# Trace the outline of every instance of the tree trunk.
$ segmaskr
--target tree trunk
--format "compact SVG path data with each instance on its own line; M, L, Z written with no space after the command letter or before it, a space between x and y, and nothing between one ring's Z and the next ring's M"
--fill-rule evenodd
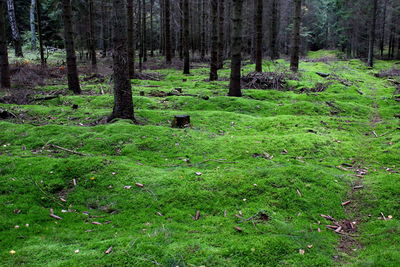
M233 0L232 32L231 53L231 71L229 91L229 96L242 97L241 88L241 60L242 38L242 16L243 0Z
M8 53L7 49L6 30L5 26L6 22L6 9L5 2L4 0L0 0L0 87L3 88L10 88L11 84L10 83L10 73L9 68Z
M387 4L387 0L385 0L383 8L382 22L381 37L380 44L380 48L381 58L383 58L384 50L385 38L386 20Z
M22 46L22 41L19 30L17 24L15 13L15 11L14 0L7 0L8 14L12 35L14 46L15 52L15 56L18 57L23 57Z
M294 8L293 29L292 43L291 52L291 58L290 67L292 71L297 72L299 67L299 63L300 41L300 36L301 14L301 9L302 1L300 0L294 0L294 4L295 4Z
M368 59L368 65L369 67L373 67L374 63L374 54L375 36L376 24L377 8L378 0L373 0L372 19L370 31L369 40Z
M36 27L35 22L36 4L37 6L36 0L31 0L30 13L30 21L31 39L31 46L32 50L36 50L37 46L36 45L37 41L36 36Z
M218 0L211 0L211 6L210 4L211 10L211 52L210 73L210 81L216 81L218 78L218 17L217 19L218 13Z
M95 39L94 20L93 15L94 17L94 11L93 0L89 0L88 2L89 14L89 47L91 60L91 64L92 70L96 70L97 63L96 52Z
M219 0L219 27L218 46L218 58L219 56L218 63L218 68L221 69L223 68L224 61L225 57L224 53L225 37L224 31L225 31L224 27L225 23L225 6L224 0Z
M255 0L255 8L256 6L255 15L255 25L256 29L255 48L255 64L256 62L255 71L258 72L262 72L262 48L263 28L263 18L262 20L263 14L263 0Z
M76 94L80 94L81 92L79 81L77 66L76 59L74 44L74 36L72 24L72 11L71 4L70 0L62 0L63 10L64 32L67 65L68 79L68 84L69 90L73 91Z
M205 58L206 52L206 0L202 0L202 15L201 36L201 48L200 55L202 60L206 59ZM219 0L221 1L223 0Z
M133 15L133 0L127 0L127 42L128 56L127 61L128 59L129 78L132 79L134 78L134 71L135 73L134 66L134 61L135 53L133 36L134 36Z
M280 0L272 0L271 22L270 37L271 60L275 60L279 58L278 45L277 46L278 26L278 1Z
M152 57L154 57L154 41L155 41L153 37L154 32L153 31L153 20L154 0L151 0L150 3L150 50L151 48L150 55Z
M164 6L165 10L164 16L165 30L165 52L166 64L171 64L172 60L172 55L171 38L171 34L170 15L170 0L165 0Z
M41 11L41 4L40 0L36 0L36 8L37 24L37 28L39 43L40 57L41 61L41 65L43 68L46 64L46 60L44 56L44 51L42 34L42 30Z
M143 62L146 62L147 60L147 27L146 14L147 16L146 9L146 4L145 0L142 0L142 12L143 10L142 19L142 37L143 35L142 44L142 48Z
M131 86L129 75L128 63L126 59L128 57L127 44L127 23L126 0L112 0L113 8L113 14L112 18L113 22L113 68L114 74L113 73L114 86L114 106L112 114L108 119L110 121L113 119L117 118L134 120L133 106Z
M184 0L183 3L183 22L184 26L183 39L183 45L184 63L184 67L183 74L190 74L190 64L189 45L190 36L189 33L189 0Z
M107 22L106 17L108 17L108 12L106 11L105 4L105 0L101 0L101 40L101 44L103 52L102 53L102 57L106 57L107 55L107 38L108 40ZM132 1L134 0L130 0Z

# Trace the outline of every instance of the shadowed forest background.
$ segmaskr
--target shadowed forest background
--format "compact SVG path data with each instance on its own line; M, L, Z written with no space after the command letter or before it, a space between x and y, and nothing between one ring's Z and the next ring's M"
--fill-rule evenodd
M359 266L400 266L400 132L400 0L63 0L0 0L0 266Z

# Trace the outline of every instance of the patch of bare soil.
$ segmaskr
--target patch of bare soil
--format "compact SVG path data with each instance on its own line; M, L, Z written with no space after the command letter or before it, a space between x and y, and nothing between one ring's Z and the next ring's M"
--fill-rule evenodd
M242 87L246 89L268 89L283 90L286 88L287 80L297 80L298 76L288 71L278 71L276 72L252 72L241 78Z

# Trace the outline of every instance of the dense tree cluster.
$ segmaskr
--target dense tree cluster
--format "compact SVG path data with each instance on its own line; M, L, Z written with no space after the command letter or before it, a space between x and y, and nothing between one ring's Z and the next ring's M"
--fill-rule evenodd
M190 63L195 60L210 61L210 80L218 80L218 70L222 68L225 59L231 59L231 69L230 96L241 96L240 88L241 66L242 57L256 62L256 71L262 71L262 59L267 57L273 60L283 57L290 58L292 71L297 71L299 67L299 58L309 50L316 50L324 48L342 50L347 57L362 58L372 67L374 56L391 59L400 57L400 0L222 0L122 0L118 1L92 0L0 0L0 40L0 51L2 86L9 87L7 48L11 44L17 57L23 57L24 49L38 50L42 60L42 65L46 65L45 51L50 48L65 49L69 88L76 93L80 93L77 65L77 60L89 62L95 72L97 64L97 57L113 56L115 65L125 64L113 70L128 69L128 78L134 78L136 69L141 71L148 57L163 56L166 64L172 64L174 60L183 60L183 74L190 74ZM116 86L121 85L128 91L125 80L115 79ZM126 75L120 73L115 75L124 79ZM136 56L139 64L134 64ZM126 21L120 22L124 16ZM114 116L119 113L114 111Z

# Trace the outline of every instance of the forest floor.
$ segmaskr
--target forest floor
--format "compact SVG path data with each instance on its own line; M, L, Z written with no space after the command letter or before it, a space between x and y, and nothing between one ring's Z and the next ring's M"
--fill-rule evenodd
M332 60L330 51L313 52L301 62L299 79L286 81L286 90L267 90L245 89L243 98L227 97L229 69L220 70L221 82L207 82L209 68L198 66L189 77L174 69L147 70L162 75L159 80L132 80L137 125L124 120L102 125L101 118L110 114L113 105L112 86L108 78L82 77L83 96L75 96L67 92L64 80L36 87L33 92L36 100L24 105L0 103L0 108L12 112L17 118L0 119L0 266L61 266L379 266L400 266L400 171L399 92L395 89L400 77L378 77L377 73L400 68L400 61L377 61L375 69L369 69L359 60ZM191 127L183 129L170 128L174 115L191 115ZM264 62L265 71L278 71L287 68L287 62L281 60L276 63ZM182 88L182 95L165 95L177 88ZM244 65L244 74L251 72L255 65ZM58 94L57 98L45 100L39 98ZM326 78L319 76L316 72L331 74Z

